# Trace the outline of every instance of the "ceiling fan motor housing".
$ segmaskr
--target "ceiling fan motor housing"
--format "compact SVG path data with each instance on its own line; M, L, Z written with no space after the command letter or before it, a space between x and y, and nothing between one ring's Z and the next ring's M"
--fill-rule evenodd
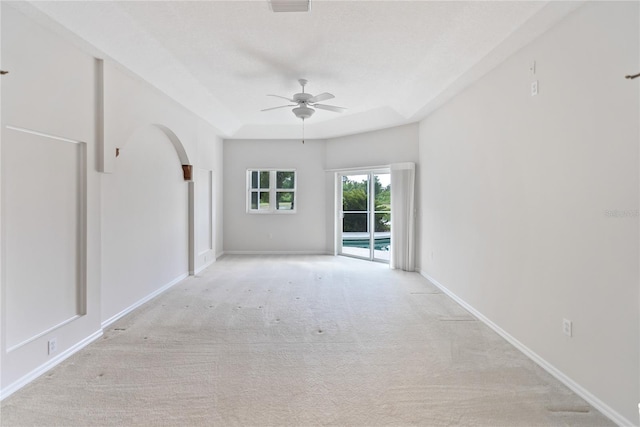
M309 99L313 97L311 94L302 92L304 93L298 93L294 94L293 99L295 101L301 103L306 103Z
M292 110L296 116L296 117L300 118L304 120L309 118L314 114L315 110L306 106L302 105L304 106L300 106L293 109Z

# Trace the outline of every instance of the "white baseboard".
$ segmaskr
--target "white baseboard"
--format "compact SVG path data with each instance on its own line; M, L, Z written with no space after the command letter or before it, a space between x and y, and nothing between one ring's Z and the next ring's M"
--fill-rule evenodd
M597 409L612 421L620 426L635 426L632 422L613 409L586 389L577 383L557 368L530 349L470 305L432 277L422 270L419 273L465 309L489 327L533 361Z
M225 251L224 254L227 255L329 255L330 253L326 251Z
M120 312L114 315L108 319L102 322L101 327L102 325L103 330L113 323L142 305L164 292L176 284L188 277L188 273L184 273L179 276L167 284L126 308Z
M103 330L100 329L50 360L38 367L0 391L0 400L4 399L20 389L65 360L94 341L100 338L103 334Z
M108 319L102 322L101 329L71 347L35 369L0 391L0 400L4 399L40 376L102 336L103 330L116 321L139 307L183 280L189 276L186 272L165 285ZM209 265L205 265L204 268Z
M217 259L218 258L216 258L200 266L194 271L194 275L196 275L201 272L214 263Z

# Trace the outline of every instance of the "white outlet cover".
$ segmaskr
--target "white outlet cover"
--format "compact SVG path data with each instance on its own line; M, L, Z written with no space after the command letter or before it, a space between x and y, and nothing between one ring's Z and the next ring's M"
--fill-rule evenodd
M48 354L50 355L56 352L57 350L57 340L58 339L54 338L48 341Z
M539 91L539 84L537 79L536 81L532 82L531 85L531 96L535 96L538 95Z
M571 337L572 337L572 323L571 321L567 319L563 319L563 333L568 336Z

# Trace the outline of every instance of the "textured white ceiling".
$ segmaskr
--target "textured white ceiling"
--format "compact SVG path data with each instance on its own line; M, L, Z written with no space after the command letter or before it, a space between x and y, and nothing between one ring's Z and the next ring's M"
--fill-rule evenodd
M306 123L307 138L325 138L366 131L415 121L547 28L579 4L574 2L512 1L312 1L311 13L272 13L265 1L70 1L30 2L38 9L213 124L228 138L295 138L300 136L301 123L288 108L260 113L261 109L287 104L285 100L264 96L269 93L290 97L300 89L296 79L308 78L307 93L331 92L336 98L323 103L348 107L348 112L341 114L319 110Z

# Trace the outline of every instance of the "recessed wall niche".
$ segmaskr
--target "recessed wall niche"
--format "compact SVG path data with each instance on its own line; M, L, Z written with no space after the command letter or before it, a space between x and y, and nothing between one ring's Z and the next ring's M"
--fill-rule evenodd
M197 195L196 201L198 205L196 211L199 214L196 219L198 232L197 239L197 251L199 256L205 254L213 248L213 232L213 174L211 170L199 169L196 183Z

